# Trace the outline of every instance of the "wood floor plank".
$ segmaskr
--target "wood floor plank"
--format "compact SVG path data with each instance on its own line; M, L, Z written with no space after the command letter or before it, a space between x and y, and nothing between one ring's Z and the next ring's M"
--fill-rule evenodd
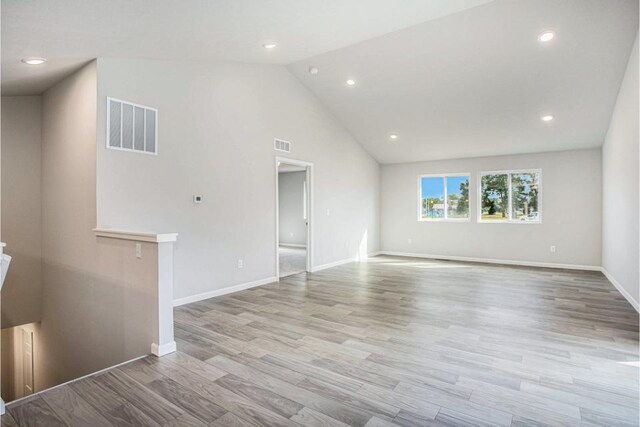
M239 395L243 396L259 404L269 410L279 414L285 417L291 417L303 408L303 405L283 397L269 390L257 386L234 375L230 374L216 380L216 383Z
M0 417L0 426L5 427L17 427L18 425L9 412L5 412L5 414L1 416Z
M144 413L155 422L162 424L169 422L173 420L184 413L184 411L153 393L151 393L140 384L136 382L121 371L115 369L99 375L95 378L97 382L117 393L129 403L137 408Z
M18 405L8 407L8 411L18 425L22 427L55 427L59 426L64 427L66 425L57 415L53 410L43 399L38 396Z
M43 394L42 399L51 407L61 420L71 427L81 427L89 425L99 427L107 427L112 425L105 418L88 403L83 399L68 385L63 385Z
M305 407L292 417L291 420L303 426L312 427L347 427L348 425L317 411L307 407Z
M212 401L205 398L190 389L183 386L169 378L165 378L155 380L145 385L148 388L163 397L163 398L184 410L184 412L192 415L201 420L206 422L214 420L224 415L227 411Z
M252 422L256 425L263 425L289 427L296 425L288 419L274 412L267 410L258 404L221 386L214 381L207 378L208 369L204 368L200 371L200 376L194 365L187 369L172 361L163 359L159 359L157 364L152 365L154 369L171 379L210 400L215 402L226 410L239 416L246 421Z
M175 308L175 334L178 351L162 358L147 357L103 374L77 381L56 393L51 391L10 406L2 425L63 425L104 424L100 419L117 426L347 426L383 427L388 426L638 426L640 372L634 364L638 361L638 314L601 273L383 256L308 274L298 274L271 284Z

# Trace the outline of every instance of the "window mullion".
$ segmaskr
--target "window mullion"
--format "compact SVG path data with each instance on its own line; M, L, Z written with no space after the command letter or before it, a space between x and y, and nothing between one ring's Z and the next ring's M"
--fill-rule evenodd
M448 213L447 212L447 208L448 202L447 197L448 199L446 188L447 190L447 177L445 176L443 176L443 189L444 199L444 220L447 220Z
M509 221L512 221L512 184L511 173L507 173L508 183L508 203Z

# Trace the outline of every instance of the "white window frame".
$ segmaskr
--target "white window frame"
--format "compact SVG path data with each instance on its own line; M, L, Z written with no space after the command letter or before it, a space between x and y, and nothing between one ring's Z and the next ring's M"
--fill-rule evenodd
M158 155L158 121L159 123L158 114L158 110L154 108L139 104L138 104L112 97L107 97L107 103L106 101L107 108L106 131L106 148L114 150L131 152L135 153L151 155ZM135 107L144 108L142 109L150 110L155 112L155 151L153 152L146 151L146 112L144 115L144 120L145 122L143 127L144 133L143 139L144 143L144 151L120 147L110 146L110 102L113 101L121 103L120 120L121 125L120 127L121 131L120 140L122 146L122 125L123 111L122 104L127 104L133 106L134 110L133 117L133 122L132 127L134 133L135 131ZM136 143L132 140L134 144Z
M542 169L517 169L513 170L485 171L478 173L477 186L476 185L477 197L477 219L478 223L487 224L518 224L537 225L542 224L543 207L542 204L543 198ZM516 174L522 174L525 173L538 173L538 220L534 221L524 221L513 218L512 205L512 182L511 175ZM504 174L508 175L508 215L507 219L501 220L482 220L482 177L488 175L500 175Z
M448 197L446 189L447 187L447 177L456 177L463 176L468 177L469 183L469 190L471 190L471 173L448 173L444 174L423 174L418 177L418 207L417 216L419 222L470 222L471 218L471 203L470 198L471 194L469 194L469 213L467 218L448 218L447 205L448 207ZM422 178L443 178L444 211L444 218L422 218Z

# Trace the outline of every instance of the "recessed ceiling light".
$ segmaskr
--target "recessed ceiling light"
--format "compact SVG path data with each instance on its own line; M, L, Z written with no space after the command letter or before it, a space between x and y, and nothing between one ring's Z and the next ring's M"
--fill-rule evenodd
M308 70L309 73L313 75L317 75L319 71L320 70L316 67L310 67Z
M391 140L396 140L398 139L398 135L396 134L390 134L389 137Z
M346 82L346 84L350 86L354 86L356 84L355 80L351 79L348 79Z
M545 115L541 116L541 120L545 122L549 122L554 120L554 115L548 114L549 115Z
M277 43L275 42L266 42L261 46L266 49L271 50L277 47Z
M26 58L22 59L22 62L29 65L40 65L47 61L45 60L47 59L43 58L29 57L31 58Z
M538 40L541 42L545 43L550 41L555 38L555 33L552 31L546 31L539 35Z

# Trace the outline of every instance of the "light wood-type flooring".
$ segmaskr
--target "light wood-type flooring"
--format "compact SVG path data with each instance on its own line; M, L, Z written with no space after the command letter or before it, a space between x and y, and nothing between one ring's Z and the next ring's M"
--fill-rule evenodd
M175 311L175 333L179 351L162 358L146 357L113 370L66 385L9 406L1 425L37 426L134 426L382 426L579 426L638 426L638 314L601 273L385 257L374 258L365 263L353 263L311 274L300 273L273 284L179 307Z

